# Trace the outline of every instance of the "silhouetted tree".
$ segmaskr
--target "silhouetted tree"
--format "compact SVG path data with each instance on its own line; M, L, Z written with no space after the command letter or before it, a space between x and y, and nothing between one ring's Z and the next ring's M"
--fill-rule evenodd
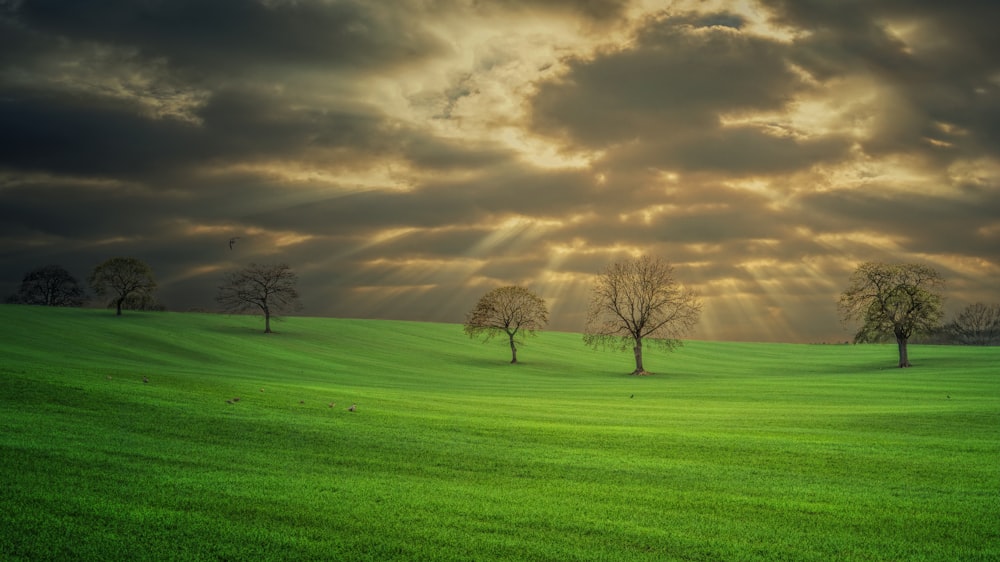
M690 330L698 321L701 310L701 303L693 292L682 287L674 279L672 266L659 258L644 256L637 259L612 263L598 276L593 292L583 338L586 345L598 348L610 347L624 351L631 346L635 359L634 375L650 374L644 369L642 353L644 340L671 351L682 344L679 338Z
M940 290L944 284L943 278L931 267L914 263L894 264L868 262L860 265L850 278L850 284L840 297L838 307L844 321L859 320L862 324L855 336L855 343L883 341L890 336L894 336L898 347L900 368L909 367L907 343L911 336L918 333L929 333L938 327L943 314Z
M111 295L108 307L115 306L117 315L121 315L126 302L147 302L152 299L152 295L157 286L151 269L148 265L139 259L128 257L118 257L109 259L95 267L89 279L90 286L98 296Z
M964 308L947 328L947 332L955 342L967 345L995 345L1000 344L1000 304L987 305L983 303L975 303Z
M17 293L8 297L7 302L12 303L50 306L73 307L82 306L85 300L85 292L78 280L62 267L57 265L47 265L35 269L27 273L24 277Z
M517 343L524 343L520 336L532 336L536 330L544 328L548 321L548 313L544 300L526 288L515 286L507 286L492 290L481 297L476 306L467 316L463 331L471 338L482 336L484 342L504 333L508 338L512 356L511 363L517 363Z
M235 313L258 312L264 315L265 323L265 333L271 333L270 320L280 314L296 309L299 305L299 296L296 289L297 277L287 264L261 265L253 263L239 271L227 273L216 298L226 311Z

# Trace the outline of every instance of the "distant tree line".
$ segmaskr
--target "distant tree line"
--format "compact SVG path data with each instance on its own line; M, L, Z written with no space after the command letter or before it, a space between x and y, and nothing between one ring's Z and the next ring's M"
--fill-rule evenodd
M219 290L217 300L227 312L261 311L265 319L265 332L271 333L270 321L280 313L298 308L298 294L295 288L297 277L286 264L268 265L251 264L240 271L227 273ZM157 285L151 268L144 261L131 257L115 257L98 264L91 272L88 278L89 287L95 297L106 299L106 307L114 309L119 317L125 310L144 311L162 311L167 309L154 298ZM17 292L5 299L8 304L15 304L66 307L80 307L92 300L79 280L60 265L45 265L32 270L25 275Z
M86 292L77 279L61 266L55 265L45 265L29 271L24 277L18 291L6 299L6 303L66 307L78 307L83 305L87 299Z
M920 337L921 343L949 345L991 346L1000 345L1000 304L986 304L979 302L967 306L961 310L951 322L937 327Z
M912 338L925 343L969 345L1000 345L1000 304L968 304L951 322L944 324L941 290L945 282L935 269L919 264L891 264L870 261L857 267L837 304L844 322L860 321L854 343L897 341L900 367L909 367L908 344ZM698 296L675 281L672 265L659 258L646 256L612 263L596 277L583 338L586 346L633 351L636 375L648 374L643 363L644 342L670 351L681 345L681 337L696 325L702 308ZM225 273L215 300L229 313L258 313L264 317L264 333L271 333L271 320L300 307L296 275L286 263L267 265L251 264L241 270ZM487 292L468 315L463 327L468 336L485 340L505 335L511 351L511 363L517 363L518 346L548 323L548 312L545 301L527 288L507 285ZM90 290L120 316L123 310L166 310L154 297L157 285L151 268L141 259L115 256L95 266L87 279ZM7 303L48 306L81 307L90 299L81 282L59 265L46 265L27 272L17 292L6 299Z
M898 367L911 367L908 345L913 337L923 341L932 337L944 340L936 342L969 345L1000 345L1000 305L973 304L966 307L950 324L942 325L944 280L935 269L923 264L867 262L858 266L851 276L848 288L841 294L838 306L844 322L859 321L860 325L854 339L855 343L882 343L894 339L898 348ZM675 282L672 265L658 258L643 256L636 259L616 262L604 269L596 278L583 337L585 344L595 348L608 348L633 352L635 363L634 375L647 375L643 360L644 341L669 351L682 344L681 337L694 327L700 316L701 304L696 295ZM508 337L513 363L517 362L517 346L521 335L532 335L548 321L545 301L524 287L508 286L487 292L468 315L464 325L465 332L472 338L482 336L485 341L502 334Z
M975 303L964 308L953 321L944 327L945 332L953 343L969 345L1000 345L1000 304L989 305L982 303Z
M107 307L115 309L118 316L124 310L165 310L164 306L157 302L154 297L156 285L150 266L135 258L116 257L105 261L95 267L88 278L89 287L95 297L107 297ZM65 307L80 307L88 303L91 299L81 282L60 265L45 265L32 270L25 275L17 292L7 297L6 302L12 304L20 304Z

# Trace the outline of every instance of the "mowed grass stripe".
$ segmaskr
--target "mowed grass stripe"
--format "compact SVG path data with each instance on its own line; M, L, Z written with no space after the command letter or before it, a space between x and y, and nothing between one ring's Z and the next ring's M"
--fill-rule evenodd
M172 559L551 560L830 560L988 560L1000 557L1000 366L998 349L914 346L914 369L894 370L894 347L691 342L673 354L650 350L645 361L656 377L629 377L631 356L586 349L577 334L545 332L527 342L512 366L504 344L472 342L457 325L289 317L266 337L255 319L202 314L136 313L117 318L105 311L2 306L0 310L3 391L0 395L0 557L7 559Z

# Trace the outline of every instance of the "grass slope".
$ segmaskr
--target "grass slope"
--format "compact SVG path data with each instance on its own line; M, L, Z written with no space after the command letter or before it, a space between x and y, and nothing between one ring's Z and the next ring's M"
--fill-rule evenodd
M278 333L264 336L258 319L199 314L135 313L116 318L108 311L40 308L0 305L0 558L7 560L69 559L636 560L997 560L1000 554L1000 348L912 347L914 369L898 370L892 346L824 346L691 342L672 355L649 350L646 363L658 376L630 378L631 356L585 349L576 334L543 333L521 349L519 365L510 365L504 344L471 342L457 325L293 317L276 325Z

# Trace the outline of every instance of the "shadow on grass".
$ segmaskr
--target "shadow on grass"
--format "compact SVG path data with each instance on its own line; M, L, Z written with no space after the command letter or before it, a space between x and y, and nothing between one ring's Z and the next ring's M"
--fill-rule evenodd
M265 333L263 328L246 326L221 325L207 328L208 331L229 335L249 335L272 336L279 337L281 333L273 330L272 333Z
M269 336L280 337L284 333L281 329L281 323L279 319L272 317L271 322L271 333L265 332L265 325L264 320L261 316L245 315L219 315L226 321L212 324L207 330L218 333L233 335L248 335L257 334L263 336Z
M538 359L525 361L519 359L517 363L512 363L508 360L462 357L449 361L455 365L482 373L501 376L505 373L515 370L521 375L526 371L537 371L538 375L548 378L563 378L580 380L613 378L620 379L659 378L670 376L669 374L638 377L623 369L619 371L604 369L577 369L563 368L567 365L561 362Z

